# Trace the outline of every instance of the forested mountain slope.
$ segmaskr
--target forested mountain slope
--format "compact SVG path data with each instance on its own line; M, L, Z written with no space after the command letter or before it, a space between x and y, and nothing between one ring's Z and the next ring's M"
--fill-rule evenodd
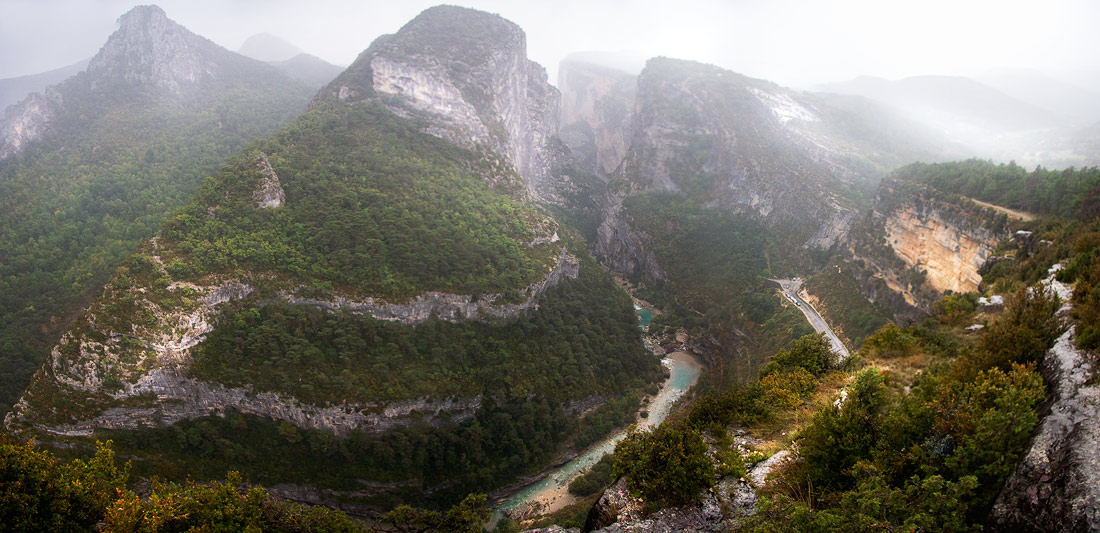
M272 68L224 49L172 22L159 7L137 7L119 19L120 26L84 71L9 108L0 118L0 357L6 370L0 384L0 406L6 411L61 331L106 282L112 272L140 241L154 234L173 210L184 204L202 180L247 142L271 133L303 110L311 91Z
M544 168L523 158L546 158L538 129L505 111L540 109L539 92L511 92L512 82L525 84L540 68L526 60L521 30L498 16L443 6L426 11L393 36L383 37L314 99L310 109L275 134L240 151L202 185L192 199L116 271L101 295L62 337L5 423L15 432L86 445L88 436L110 436L148 472L179 473L181 464L192 465L192 474L215 478L230 467L294 495L337 491L336 502L377 512L402 501L456 503L470 491L491 489L546 465L581 430L605 432L633 417L643 387L662 378L659 360L643 348L629 298L576 244L577 233L537 210L528 200L555 194ZM454 86L446 67L460 53L474 70L492 70L499 85L480 86L483 94L439 89L472 112L459 120L390 85L406 79L379 77L388 71L409 73L433 64L434 87ZM543 174L523 175L524 161ZM463 99L480 94L479 108ZM527 124L498 129L512 119Z

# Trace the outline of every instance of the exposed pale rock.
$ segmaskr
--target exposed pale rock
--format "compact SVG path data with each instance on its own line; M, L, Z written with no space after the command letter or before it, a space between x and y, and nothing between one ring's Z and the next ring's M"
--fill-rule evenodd
M134 84L154 87L176 95L182 94L202 81L218 77L218 67L208 54L209 49L217 47L213 43L192 33L185 28L169 19L163 10L156 6L137 6L118 19L120 27L88 65L88 74L105 79L122 79Z
M62 95L51 87L44 93L33 93L17 105L13 105L0 114L0 160L20 152L28 143L40 137L48 131L51 123L58 114L63 103Z
M87 315L89 330L101 330L105 340L99 341L77 331L67 333L53 350L49 369L36 375L36 387L58 388L90 395L108 394L116 403L87 419L58 424L38 423L32 414L37 407L32 396L25 394L4 422L10 429L24 421L55 435L87 435L98 428L123 429L167 425L175 422L234 411L293 423L300 427L325 429L344 436L353 430L382 431L403 425L426 421L432 424L467 421L480 408L481 398L424 398L398 402L346 404L335 406L310 405L285 394L253 391L250 387L238 388L193 379L187 374L192 362L191 352L214 328L223 305L249 297L255 290L249 285L232 279L211 287L182 282L168 285L169 292L190 291L191 303L163 309L144 298L145 288L127 288L136 305L146 308L156 318L151 326L134 326L126 337L99 324L94 305ZM286 301L329 309L345 309L411 325L433 317L450 321L510 318L537 306L538 296L564 279L579 276L579 261L562 248L561 254L544 278L521 292L525 299L516 303L500 303L501 294L475 296L428 293L402 304L391 304L376 298L357 303L340 298L330 301L318 301L284 296ZM117 390L106 390L105 381L113 378L118 384ZM105 298L119 297L112 287L105 288ZM76 356L66 355L68 345L77 345ZM163 263L154 253L154 263ZM149 243L155 250L156 240Z
M611 175L623 160L631 140L637 76L613 68L601 66L575 59L565 59L559 67L558 86L562 91L559 135L578 157L579 161L604 179Z
M907 268L920 267L927 275L927 282L935 291L975 292L982 280L978 270L990 256L997 243L998 235L991 231L980 227L964 228L943 220L935 210L922 210L918 207L907 206L887 217L885 226L886 240L897 256L903 260Z
M1017 531L1100 531L1100 388L1095 379L1098 363L1096 354L1076 348L1075 326L1071 326L1060 336L1041 362L1039 369L1048 385L1050 400L1023 458L1018 462L997 499L990 516L990 521L997 529ZM1072 293L1070 288L1054 279L1054 274L1061 268L1052 268L1045 283L1058 293ZM1058 314L1068 317L1072 309L1067 297Z
M281 185L279 178L271 166L266 156L262 154L256 157L255 164L261 172L262 176L252 196L254 205L258 208L277 208L282 206L285 201L285 192Z
M339 297L329 300L296 297L285 293L280 296L291 304L309 305L330 310L341 310L369 314L377 319L395 321L408 325L416 325L430 318L450 321L481 320L513 317L524 311L536 308L538 296L565 278L576 278L579 274L579 261L566 252L563 248L557 262L544 279L527 287L521 294L525 299L517 303L500 303L503 295L495 294L475 296L430 292L420 295L405 303L391 303L379 298L366 298L361 301L354 301Z
M994 224L995 217L992 210L969 204L962 205L943 201L920 186L894 179L889 179L880 184L871 217L860 226L860 234L848 239L847 251L854 266L850 271L864 296L884 309L892 311L896 320L902 323L918 321L929 314L932 303L946 291L969 292L979 290L983 270L998 259L991 254L1000 240L1009 234Z

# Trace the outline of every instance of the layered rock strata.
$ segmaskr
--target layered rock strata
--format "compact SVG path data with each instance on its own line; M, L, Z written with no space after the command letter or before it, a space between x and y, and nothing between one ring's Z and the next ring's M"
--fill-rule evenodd
M195 380L187 374L192 361L191 350L213 330L224 305L251 297L255 288L233 279L207 286L176 282L166 288L176 299L174 305L161 305L150 300L146 287L121 290L108 287L103 298L85 314L86 325L65 335L54 349L47 364L35 375L31 386L4 421L8 428L16 431L25 424L56 435L87 435L96 429L123 429L167 425L183 420L222 414L229 410L290 422L300 427L325 429L342 436L356 429L381 431L427 419L431 423L456 422L471 418L480 406L481 398L423 398L401 402L348 404L337 406L310 405L284 394L232 387ZM543 280L526 287L519 302L503 302L499 293L480 296L427 293L402 304L371 298L360 301L338 298L326 301L293 297L293 290L279 294L288 303L369 314L379 319L396 321L412 326L432 317L450 321L507 319L537 307L538 296L564 279L579 276L578 260L563 250ZM118 331L105 311L113 300L132 300L151 320L146 324L134 324L126 335ZM97 398L95 412L78 414L56 405L47 396Z

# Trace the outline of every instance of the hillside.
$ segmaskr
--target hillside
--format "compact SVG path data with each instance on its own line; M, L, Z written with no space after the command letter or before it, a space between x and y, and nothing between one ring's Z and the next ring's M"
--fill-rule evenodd
M119 19L119 27L84 71L7 109L0 118L0 341L0 358L8 370L0 384L0 409L6 411L57 338L140 241L154 235L172 211L186 203L204 177L214 172L230 155L250 141L273 132L305 108L310 90L268 66L228 51L172 22L159 7L136 8Z
M874 115L873 107L850 101L840 108L819 95L798 92L700 63L662 58L651 59L637 80L636 102L624 139L631 141L610 180L595 248L598 256L616 271L641 286L640 296L666 310L656 324L672 331L684 326L699 342L709 362L732 365L728 379L752 369L804 327L799 313L783 308L774 300L768 278L811 272L820 267L830 247L842 242L878 180L897 162L942 153L939 145L924 138L920 129L894 117ZM599 95L603 77L578 78L566 88L582 93L566 95L566 102L586 102ZM601 120L599 114L589 114L586 123Z
M839 362L819 336L804 337L777 352L748 383L714 389L695 398L683 416L652 431L635 433L617 446L607 473L591 472L589 482L607 487L588 513L584 530L815 531L881 529L1065 531L1095 528L1096 437L1100 430L1095 422L1096 314L1094 245L1098 229L1095 214L1080 213L1072 221L1044 215L1021 223L1021 231L996 243L997 262L980 272L980 287L939 296L925 320L906 326L887 324L866 337L859 351ZM906 198L940 213L927 216L926 227L954 220L957 228L980 208L963 198L918 182L931 174L925 165L898 172L910 181L908 188L896 177L883 184L893 202ZM935 176L973 172L974 161L935 165ZM568 516L557 516L558 523L574 524ZM839 272L833 283L845 282Z
M663 378L658 360L643 347L628 296L575 245L575 233L528 204L530 185L508 156L450 135L448 118L365 85L357 75L384 63L394 70L412 69L377 42L328 87L307 111L275 134L238 152L198 189L197 194L113 274L102 293L58 343L5 423L11 431L86 447L88 437L112 438L144 474L178 475L185 464L191 473L212 480L231 468L286 495L377 513L401 502L455 504L469 492L493 489L545 466L590 424L609 430L623 405L636 410L642 388ZM494 15L450 7L430 9L383 43L403 43L404 60L429 61L430 55L410 51L423 24L432 24L432 36L472 47L468 55L491 63L523 38L514 26ZM499 67L502 79L527 79L527 59ZM464 34L487 26L505 32L506 39L471 41ZM195 441L177 439L179 433L207 435ZM501 137L499 147L509 150L511 137Z

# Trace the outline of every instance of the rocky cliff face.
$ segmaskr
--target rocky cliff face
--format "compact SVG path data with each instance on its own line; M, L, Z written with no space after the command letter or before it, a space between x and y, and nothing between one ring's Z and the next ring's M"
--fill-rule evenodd
M69 112L86 114L97 111L88 100L101 100L123 104L140 101L200 104L206 91L238 85L265 86L272 81L284 84L283 91L291 93L305 89L300 84L278 74L273 67L231 52L175 23L158 6L137 6L118 19L119 27L81 73L47 89L44 94L34 93L0 114L0 160L20 152L28 143L53 131L58 120ZM274 77L278 80L260 80L264 77Z
M1100 528L1100 407L1100 387L1094 381L1097 364L1096 355L1076 348L1075 328L1071 326L1056 342L1043 359L1040 370L1051 392L1043 417L1024 456L1012 472L994 506L989 521L996 529L1018 531L1094 531ZM1072 300L1072 289L1054 280L1053 275L1060 266L1055 265L1047 282L1065 303ZM1066 303L1058 313L1067 318L1071 310L1070 304Z
M631 145L627 151L621 175L628 181L631 195L649 192L679 192L712 207L754 215L775 224L793 228L803 241L828 247L836 236L818 235L822 229L840 226L842 233L853 213L850 201L838 192L843 186L866 178L838 163L834 153L804 131L800 125L822 120L822 114L809 102L801 101L797 94L761 80L755 80L708 65L660 58L649 61L639 78Z
M108 285L102 298L86 312L84 319L53 348L50 360L35 376L30 387L5 420L6 427L16 431L30 427L56 435L90 435L95 429L131 429L172 424L181 420L221 414L229 410L290 422L300 427L325 429L342 436L356 429L382 431L427 419L433 423L458 422L472 417L480 406L481 398L422 398L399 402L320 406L303 403L288 395L207 383L190 377L191 351L214 329L225 306L248 299L256 290L251 286L234 279L225 279L206 285L174 282L166 288L167 299L155 297L153 287ZM359 302L338 297L330 301L297 298L290 290L278 296L289 303L310 305L331 310L343 309L413 326L432 316L447 321L507 319L537 307L538 296L565 278L577 278L579 267L577 260L563 249L557 261L541 281L522 291L523 300L513 303L502 302L502 294L480 296L427 293L405 303L390 303L372 298ZM166 276L155 238L145 245L161 274ZM120 309L130 306L137 319L116 316Z
M558 87L562 90L562 99L559 135L574 153L579 163L605 179L613 173L625 157L631 138L637 76L609 67L605 67L579 59L567 59L559 65Z
M211 42L194 34L168 18L163 10L156 6L138 6L118 18L119 28L89 64L87 72L93 79L92 88L111 80L123 80L128 83L153 88L174 95L181 95L201 83L223 75L219 59L230 57L230 53Z
M880 185L873 210L853 231L846 250L856 266L854 273L864 295L873 302L893 311L900 320L913 320L928 312L933 301L946 292L970 292L978 290L981 280L980 268L991 258L998 242L1009 235L992 210L967 202L961 202L945 198L929 188L890 178Z
M560 198L554 186L557 180L551 173L554 153L552 143L557 131L560 93L548 83L545 68L527 59L525 34L517 25L498 16L460 7L440 6L426 10L395 34L378 39L342 74L321 91L316 101L334 99L348 103L374 98L390 104L394 112L426 118L425 131L471 149L483 147L501 155L522 177L529 193L535 199L556 203Z
M61 110L63 103L63 99L60 93L50 88L44 93L33 93L20 103L10 107L0 115L0 161L19 152L29 143L47 132L52 122Z

